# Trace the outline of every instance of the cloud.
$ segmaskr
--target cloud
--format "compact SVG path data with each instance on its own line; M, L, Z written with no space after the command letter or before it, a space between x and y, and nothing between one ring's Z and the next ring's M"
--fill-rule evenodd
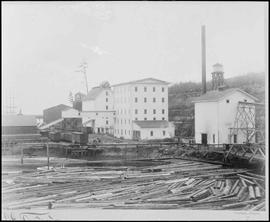
M107 51L102 49L98 46L88 46L88 45L84 43L80 43L80 46L86 49L88 49L92 51L94 53L98 55L104 55L108 54L106 55L111 54Z

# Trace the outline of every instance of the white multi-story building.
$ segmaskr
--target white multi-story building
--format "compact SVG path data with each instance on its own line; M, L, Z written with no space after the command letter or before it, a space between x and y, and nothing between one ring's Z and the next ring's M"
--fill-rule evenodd
M141 80L118 84L111 87L107 84L92 88L92 89L82 100L82 112L71 109L62 113L62 116L67 116L71 117L78 116L82 117L84 126L93 128L95 133L107 133L112 134L117 137L122 137L126 139L156 139L169 138L174 136L174 125L168 121L168 84L167 82L151 78Z
M117 137L122 137L128 139L159 139L173 137L174 135L174 127L172 123L168 122L168 82L163 81L151 78L150 78L118 84L113 86L114 108L116 115L114 130L114 135Z
M88 127L92 127L95 133L102 133L113 134L114 132L115 112L113 108L113 97L111 87L107 84L101 84L100 86L92 88L88 93L82 100L82 112L79 112L83 119L83 124Z

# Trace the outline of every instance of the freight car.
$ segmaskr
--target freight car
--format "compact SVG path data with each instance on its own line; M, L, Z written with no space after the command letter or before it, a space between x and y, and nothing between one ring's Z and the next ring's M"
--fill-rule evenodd
M72 135L72 143L75 144L80 144L84 145L88 143L88 134L80 132L73 132Z
M61 142L61 141L65 142L69 142L69 143L85 145L88 143L88 135L87 133L79 132L61 132L57 131L59 132L49 132L49 139L54 142Z
M49 139L53 141L54 142L60 142L61 140L61 136L60 132L49 132Z

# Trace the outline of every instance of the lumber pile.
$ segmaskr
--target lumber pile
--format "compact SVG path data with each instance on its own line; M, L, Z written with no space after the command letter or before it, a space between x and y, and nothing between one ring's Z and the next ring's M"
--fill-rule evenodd
M235 169L223 168L222 166L198 162L178 160L170 160L165 164L147 167L114 166L53 168L48 170L40 168L34 172L22 174L14 174L2 180L2 195L3 207L6 209L25 209L36 208L41 209L62 208L91 208L114 209L197 209L242 210L265 210L265 177L251 173L247 170L243 169Z

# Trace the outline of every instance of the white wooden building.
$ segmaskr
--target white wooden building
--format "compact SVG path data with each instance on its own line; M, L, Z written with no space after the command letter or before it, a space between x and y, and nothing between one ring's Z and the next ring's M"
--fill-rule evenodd
M114 106L116 113L116 118L114 130L114 135L117 137L122 137L128 139L158 139L174 137L174 125L168 122L168 82L167 82L152 78L148 78L119 84L113 86Z
M240 89L236 88L231 88L229 89L222 89L209 91L201 96L194 99L193 101L195 104L195 137L196 143L211 144L244 143L246 140L246 136L240 132L236 135L231 138L230 133L230 128L234 127L235 120L237 112L237 108L240 102L249 103L254 103L258 99L251 95ZM248 120L252 123L255 123L255 112L251 120Z

